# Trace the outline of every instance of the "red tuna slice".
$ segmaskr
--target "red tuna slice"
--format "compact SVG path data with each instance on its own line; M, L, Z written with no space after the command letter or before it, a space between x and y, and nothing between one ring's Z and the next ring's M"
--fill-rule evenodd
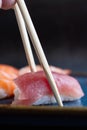
M42 101L44 96L45 98L46 99L44 103L47 102L47 103L49 102L49 98L50 98L50 102L51 104L51 100L53 102L57 101L52 100L52 97L54 97L54 95L52 91L48 81L44 72L43 71L39 71L37 72L33 72L27 73L18 77L14 80L16 84L19 91L15 91L14 103L14 105L16 101L20 103L22 101L23 101L28 104L32 104L31 105L38 101L40 101L40 104L42 104L41 99ZM70 100L70 101L79 99L84 96L84 93L79 83L75 78L68 75L56 73L57 72L52 72L54 78L59 92L61 97L62 101Z

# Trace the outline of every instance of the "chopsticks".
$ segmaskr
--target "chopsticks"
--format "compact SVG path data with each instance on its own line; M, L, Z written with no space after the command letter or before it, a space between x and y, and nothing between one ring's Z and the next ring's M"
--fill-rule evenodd
M27 59L28 63L30 66L32 72L35 72L36 71L36 67L33 54L32 51L30 43L27 32L26 28L25 23L20 10L17 3L16 3L14 7L14 9L16 17L20 32L24 47Z
M19 7L25 22L27 29L28 32L30 37L35 50L38 57L39 61L42 66L48 80L52 90L54 94L55 98L59 105L59 106L63 107L63 104L58 90L56 86L56 83L55 82L49 66L45 55L41 45L40 42L40 41L37 34L34 26L29 13L24 0L17 0L17 3ZM16 13L16 15L18 11L15 9L17 11ZM18 15L17 17L19 17ZM25 50L27 50L26 48ZM21 32L21 29L20 30ZM23 37L22 38L23 40ZM25 45L25 42L24 43Z

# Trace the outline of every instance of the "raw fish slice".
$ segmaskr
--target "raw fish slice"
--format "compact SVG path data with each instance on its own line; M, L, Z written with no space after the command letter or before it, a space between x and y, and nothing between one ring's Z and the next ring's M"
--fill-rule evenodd
M69 69L61 69L61 68L50 65L51 72L52 71L57 72L63 74L69 74L67 75L71 74L71 70ZM30 66L26 66L19 69L19 75L26 74L24 73L31 72ZM37 72L38 71L44 70L43 69L40 65L36 65Z
M18 78L16 77L19 76L14 73L13 72L11 73L10 74L2 70L0 70L0 79L5 79L12 80L16 78Z
M16 87L15 83L14 83L13 79L17 78L18 74L18 69L15 68L15 67L8 65L4 64L0 64L0 99L1 99L13 96L14 94L14 90Z
M56 72L62 74L67 74L68 75L72 73L73 72L69 69L64 69L57 67L51 65L50 67L51 71Z
M32 105L36 104L34 105L42 104L55 103L56 101L54 97L53 93L47 79L46 78L46 77L43 71L38 71L40 72L27 73L23 75L20 76L14 80L15 84L16 82L17 88L15 91L14 96L14 100L12 104L17 104L15 105L22 104ZM56 73L57 72L52 72L54 78L58 89L61 97L62 101L70 101L79 99L84 96L84 92L83 92L79 83L76 79L68 75Z
M0 79L0 99L1 99L13 96L14 92L14 91L16 87L15 83L11 80L4 79Z
M3 78L12 79L13 79L17 77L18 75L19 70L16 68L12 66L4 64L0 64L0 79L2 75Z

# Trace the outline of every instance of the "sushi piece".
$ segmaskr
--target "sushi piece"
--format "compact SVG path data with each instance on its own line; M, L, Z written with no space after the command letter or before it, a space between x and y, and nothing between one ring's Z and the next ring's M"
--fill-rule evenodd
M53 93L46 77L45 73L43 71L39 71L37 72L33 72L27 73L23 75L17 77L14 81L17 87L16 88L18 89L15 89L14 94L14 102L13 100L12 105L36 105L45 104L56 103L56 101ZM61 97L62 101L70 101L77 100L84 96L84 92L83 92L79 83L76 79L68 75L62 74L58 74L60 73L54 72L52 71L53 76L55 80L57 87Z
M69 69L64 69L57 67L56 67L52 65L50 65L50 67L51 71L52 71L63 74L69 74L67 75L71 74L72 71ZM26 74L24 73L31 72L30 66L26 66L19 69L19 75ZM44 70L43 69L40 65L36 65L37 72L38 71Z
M13 93L14 95L14 91L16 87L15 83L11 80L5 79L0 79L0 99L3 99L14 96Z
M18 69L10 65L4 64L0 64L0 99L6 98L9 97L14 96L14 91L16 87L16 86L13 80L19 76L24 74L28 72L30 72L30 67L28 66L26 66L22 68ZM61 69L57 67L51 66L50 65L51 70L58 71L61 73L67 73L71 72L68 70L64 70L64 71ZM37 71L43 70L41 69L43 68L39 65L35 66L37 67Z
M13 79L17 78L18 74L18 69L12 66L4 64L0 64L0 99L2 99L13 96L14 92L14 90L16 87L15 83L14 83Z
M5 78L10 80L16 78L18 75L19 70L16 68L10 65L4 64L0 64L0 78Z

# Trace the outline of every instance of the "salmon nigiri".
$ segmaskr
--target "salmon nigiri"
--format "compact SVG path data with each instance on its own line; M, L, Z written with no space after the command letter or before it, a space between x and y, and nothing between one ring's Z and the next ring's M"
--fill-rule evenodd
M0 64L0 99L6 98L12 96L13 96L15 88L16 88L16 86L13 80L13 79L17 78L18 74L18 69L10 65L2 64Z
M0 64L0 78L13 79L17 77L18 75L19 70L16 68L10 65L4 64Z
M44 104L55 103L56 101L53 93L46 77L44 72L43 71L40 71L36 72L32 72L21 75L17 77L14 81L17 87L17 89L15 89L14 98L14 100L12 104L14 104L18 105L21 104L32 105L36 104L34 105ZM58 74L60 73L54 72L52 71L53 76L55 80L57 87L61 97L62 101L71 101L79 99L84 96L84 93L79 83L75 78L68 75L62 74Z

